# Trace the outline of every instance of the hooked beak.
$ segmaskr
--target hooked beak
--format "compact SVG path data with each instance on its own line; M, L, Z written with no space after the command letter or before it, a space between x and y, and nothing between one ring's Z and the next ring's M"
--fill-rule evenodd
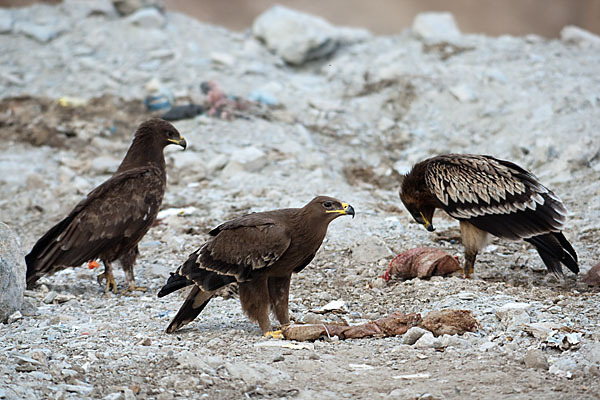
M325 211L328 213L337 213L343 215L351 215L353 219L355 215L355 211L353 207L347 203L342 203L342 209Z
M427 230L427 231L431 232L435 231L435 228L431 222L427 220L427 219L422 212L419 212L419 216L413 216L416 221L424 226Z
M180 146L185 150L187 146L187 144L184 138L182 137L178 138L180 139L170 139L172 138L166 139L171 143L176 144Z

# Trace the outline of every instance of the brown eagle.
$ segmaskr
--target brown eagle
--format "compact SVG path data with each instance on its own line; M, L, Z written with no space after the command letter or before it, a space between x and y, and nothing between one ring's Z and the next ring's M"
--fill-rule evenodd
M465 249L465 261L464 272L467 277L472 273L477 253L487 244L488 233L503 239L517 240L522 239L533 244L549 271L556 275L562 275L561 263L575 273L579 272L577 254L562 233L567 212L561 201L554 193L539 182L534 175L514 163L485 155L448 154L430 158L415 164L410 172L405 176L400 189L400 198L415 220L429 231L434 231L432 219L435 208L441 208L454 218L460 221L461 238Z
M355 215L353 207L332 197L318 196L301 208L292 208L248 214L224 223L209 232L211 236L205 244L189 256L188 260L173 273L157 296L162 297L190 285L194 286L168 328L166 333L171 333L196 318L208 303L216 290L233 282L238 282L241 307L251 321L257 321L264 334L271 330L269 307L273 312L282 326L290 322L288 304L289 289L292 273L301 271L311 262L325 237L329 223L341 215Z
M186 148L186 142L174 126L168 122L160 119L150 119L139 126L124 159L113 176L90 192L83 200L78 203L68 216L58 223L39 239L31 251L25 258L27 266L26 280L28 288L32 287L41 276L54 273L67 267L76 267L90 260L101 259L105 267L104 273L98 276L98 281L106 280L106 293L112 288L115 293L117 286L112 273L112 261L119 260L125 272L129 286L127 290L144 289L136 287L134 277L133 268L138 252L138 243L153 224L162 202L166 184L166 167L163 152L164 147L170 144L176 144Z

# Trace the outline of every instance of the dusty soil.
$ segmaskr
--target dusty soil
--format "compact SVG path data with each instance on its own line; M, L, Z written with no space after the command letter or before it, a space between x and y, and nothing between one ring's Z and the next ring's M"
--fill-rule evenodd
M402 398L597 398L600 391L600 293L569 273L560 281L547 274L536 252L524 243L494 240L478 258L474 280L456 276L384 282L380 277L395 254L417 246L435 246L462 258L457 222L438 212L435 234L413 223L399 201L396 182L412 163L429 155L450 151L485 153L514 161L533 171L564 200L571 213L565 233L578 252L583 274L600 259L600 142L598 138L600 52L572 44L538 38L465 36L458 52L426 46L408 32L392 37L377 37L339 50L332 58L293 70L250 36L231 32L169 12L166 27L144 31L121 19L73 15L60 8L37 6L18 11L16 18L58 18L68 29L49 43L38 43L17 33L0 34L0 74L7 88L0 100L0 136L5 146L0 150L0 219L16 230L26 254L38 238L115 169L127 149L135 126L150 115L143 107L144 85L155 77L182 102L201 97L199 83L214 78L229 93L244 97L254 89L274 94L282 105L265 116L225 120L204 116L175 123L190 145L185 152L167 148L168 190L162 210L186 208L184 213L166 215L142 240L135 278L149 292L106 296L94 277L99 273L81 266L40 280L41 287L26 293L27 307L22 318L0 326L0 398ZM481 325L476 332L408 345L399 337L303 342L268 340L242 314L234 290L214 299L198 319L172 336L163 332L184 298L184 292L157 299L155 295L171 272L206 239L207 232L223 220L251 211L300 206L318 194L331 194L355 206L357 218L339 218L331 224L326 241L312 264L293 279L290 308L294 321L361 323L390 315L394 311L422 313L446 308L471 310ZM263 153L257 169L234 166L240 151L252 146ZM311 311L339 298L347 304L344 313L317 314ZM549 365L537 370L523 361L531 350L539 350ZM67 95L89 101L76 107L58 105L57 98ZM530 325L552 326L550 335L534 336ZM124 288L124 273L117 271L116 280Z

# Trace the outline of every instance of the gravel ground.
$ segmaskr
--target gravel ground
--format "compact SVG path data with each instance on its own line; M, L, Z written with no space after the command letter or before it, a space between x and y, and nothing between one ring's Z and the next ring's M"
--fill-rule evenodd
M291 68L247 32L232 32L168 12L163 25L144 29L128 20L76 7L39 5L0 13L0 22L11 21L0 37L0 123L3 146L0 150L0 218L20 236L24 253L86 193L109 176L124 155L136 125L151 115L141 105L150 83L173 95L179 104L202 100L199 83L212 78L229 94L246 97L255 91L275 97L280 105L228 121L204 115L175 124L190 145L185 152L167 147L168 183L161 220L143 239L135 272L138 284L148 287L148 292L106 296L94 277L99 273L85 268L70 269L40 280L41 286L25 293L27 308L9 324L0 325L0 398L307 398L597 398L600 391L600 326L598 289L585 286L579 276L567 275L561 282L548 275L536 252L524 243L493 240L477 261L474 280L455 277L385 282L379 278L395 253L430 244L462 257L457 222L438 212L435 234L414 224L398 199L398 178L418 159L444 152L484 153L511 160L531 170L563 199L570 212L565 233L578 252L583 275L599 260L600 220L600 76L600 51L592 44L528 37L464 35L451 44L428 45L409 30L395 36L363 37L358 43L343 45L330 57ZM224 220L251 211L301 206L317 194L333 195L355 206L357 218L340 218L331 224L326 241L310 266L292 280L290 307L295 321L360 323L399 311L422 313L447 308L471 310L480 323L479 331L461 336L424 337L411 346L401 337L298 343L263 339L259 329L244 318L234 291L214 299L198 319L173 335L163 334L186 294L181 292L158 300L155 295L171 272L205 241L209 230ZM347 313L317 314L311 311L339 298L346 303ZM63 95L89 101L82 105L64 110L54 102ZM47 30L32 38L31 24ZM118 269L115 278L124 287L124 274Z

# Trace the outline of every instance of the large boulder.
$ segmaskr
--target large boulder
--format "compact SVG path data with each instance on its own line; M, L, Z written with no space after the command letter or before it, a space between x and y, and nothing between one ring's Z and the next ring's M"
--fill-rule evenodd
M339 45L364 40L372 35L364 29L344 28L339 28L332 25L323 18L300 12L281 6L275 5L256 18L253 27L253 35L263 41L269 49L280 56L289 64L298 65L308 61L324 57L332 53Z
M24 292L26 284L26 268L24 259L18 239L12 230L5 224L0 221L0 321L5 322L12 313L20 311L23 305Z

